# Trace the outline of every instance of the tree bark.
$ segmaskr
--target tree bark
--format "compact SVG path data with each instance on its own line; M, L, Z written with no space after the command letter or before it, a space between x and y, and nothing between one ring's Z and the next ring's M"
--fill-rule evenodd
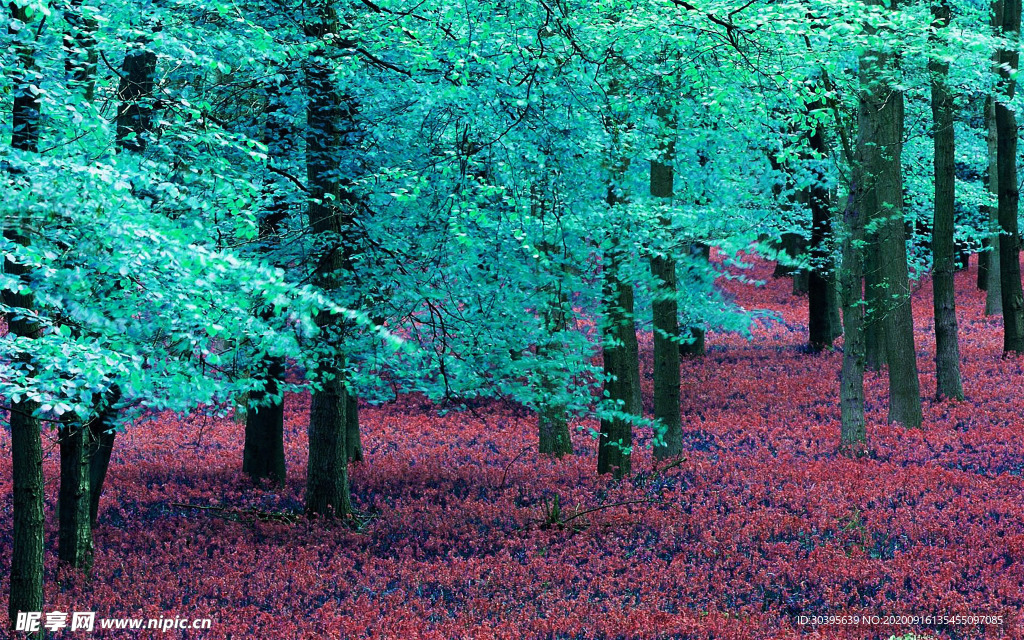
M344 136L345 121L354 118L350 105L345 105L332 78L332 69L326 48L327 37L338 32L338 17L331 5L320 5L318 24L307 26L307 36L321 38L319 46L312 53L306 67L306 80L308 101L306 145L307 181L310 191L307 212L311 229L325 246L315 266L314 277L316 284L328 294L336 293L342 284L341 275L349 267L344 231L352 222L345 220L343 207L351 203L352 196L343 189L339 172ZM323 334L323 351L317 369L324 386L313 393L310 418L306 495L306 513L344 517L352 514L348 468L348 399L345 381L346 372L342 340L344 321L325 310L316 317Z
M823 169L820 164L827 157L828 149L821 124L817 124L809 136L809 148L815 154L813 171L814 181L809 188L809 204L812 216L811 237L810 241L811 267L808 274L809 349L813 352L819 352L832 346L833 330L831 319L835 301L834 291L829 284L833 269L830 251L828 245L831 234L831 225L828 201L828 192ZM810 113L824 108L823 103L817 102L807 106Z
M669 254L651 256L650 267L656 288L652 304L653 316L653 351L654 417L661 431L655 439L653 454L656 459L664 459L679 455L682 451L682 441L680 399L680 354L678 316L676 262ZM664 146L664 160L652 160L650 164L649 188L651 196L669 202L674 194L674 172L672 164L675 146L673 121L667 108L659 109L659 117L664 124L669 125L670 132ZM669 220L663 218L662 224L668 227Z
M103 395L102 399L95 396L95 404L103 407L96 417L88 424L92 435L88 440L88 454L89 463L90 507L89 511L91 528L95 528L99 510L99 502L103 491L111 457L113 444L115 440L115 420L119 410L114 406L120 401L121 393L120 388L115 385Z
M933 300L935 323L937 379L936 397L962 400L964 396L961 378L955 298L954 266L955 166L954 105L948 85L949 64L934 57L928 64L931 77L931 101L934 129L934 216L932 237L933 265ZM948 27L951 16L950 6L944 1L931 7L937 27Z
M571 308L568 298L559 281L553 280L541 285L540 289L543 297L542 322L545 334L536 347L536 355L541 367L539 384L541 395L537 414L538 444L539 453L559 458L574 453L568 423L567 406L563 398L567 391L564 380L555 373L549 373L554 362L559 359L564 350L561 334L568 329L568 319ZM547 194L548 184L545 178L539 186L535 185L531 192L531 201L532 216L546 228L560 229L557 218L557 197ZM554 264L564 258L556 253L556 243L546 239L537 246ZM565 263L557 270L565 274ZM550 215L556 216L555 224L551 224ZM547 274L538 274L538 279Z
M118 97L121 102L116 119L116 139L119 148L140 153L145 151L152 126L153 106L149 104L153 92L157 58L155 53L147 49L148 38L141 38L137 45L126 52L122 67L122 72L118 90Z
M844 340L840 394L841 423L840 452L856 457L862 455L866 449L866 432L864 406L864 375L865 369L863 269L861 245L864 234L864 217L862 209L862 184L861 169L854 167L847 204L844 214L845 235L843 242L841 274L844 330ZM859 135L857 156L862 159L864 142Z
M10 417L13 493L11 573L8 607L10 624L15 625L18 612L40 612L43 608L44 483L40 424L36 414L40 405L34 400L28 398L10 402ZM20 67L13 77L12 148L25 153L38 152L40 107L39 95L31 90L37 68L36 56L25 7L10 3L12 18L9 28ZM7 316L8 330L12 335L31 339L39 336L39 326L29 318L13 313ZM34 307L33 295L2 290L4 305L29 310ZM4 237L26 247L29 241L24 229L25 221L16 220L4 225ZM8 255L4 259L4 272L27 282L30 274L28 269ZM17 354L19 358L28 365L28 354Z
M996 101L995 116L997 133L998 195L998 218L1000 230L1000 278L1004 332L1004 352L1024 352L1024 293L1022 289L1019 259L1020 249L1020 238L1018 230L1018 215L1019 191L1017 180L1017 126L1015 114L1008 106L1015 93L1015 80L1009 71L1018 69L1019 57L1016 47L1019 36L1021 21L1021 0L1003 0L1001 34L1015 45L999 51L999 71L1005 93Z
M864 168L871 177L867 186L872 195L864 200L872 208L872 225L877 225L877 243L873 255L878 278L875 303L881 313L881 325L885 335L885 359L889 369L889 420L910 427L920 426L922 419L919 382L915 349L906 246L906 233L903 215L903 193L901 160L904 110L903 93L887 85L883 73L891 62L891 55L883 51L869 51L861 58L861 125L869 135L868 160Z
M605 395L614 405L614 412L639 416L639 408L635 393L639 390L639 375L634 356L636 339L633 316L633 292L631 283L621 281L617 274L620 262L617 249L612 249L613 253L605 258L604 269L605 322L603 348L605 383ZM598 454L598 474L612 473L615 478L621 478L631 474L632 423L627 419L619 416L608 416L601 419Z
M604 307L603 340L602 344L605 376L604 395L613 403L615 413L642 416L639 369L639 351L635 328L633 284L622 279L620 274L623 250L616 240L606 252L603 264L603 287ZM598 449L598 474L610 473L617 479L631 474L632 423L627 419L620 416L606 416L601 419ZM616 193L616 182L625 172L625 160L615 165L608 189L607 203L613 214L619 206L628 201Z
M75 417L68 421L61 430L59 443L60 461L60 484L58 502L58 558L61 563L87 572L91 569L93 557L92 522L90 515L90 463L89 456L92 433L88 426L83 424Z
M263 389L251 391L247 397L242 470L254 480L266 479L279 486L286 480L286 467L284 451L284 415L283 398L278 397L285 373L285 363L281 358L265 356L257 363L255 375L263 384ZM285 115L285 105L280 84L275 84L268 92L267 113L263 137L268 149L268 169L274 169L276 164L284 162L288 156L296 151L291 129ZM262 252L269 256L275 248L288 212L288 203L283 194L288 187L277 182L273 173L267 170L270 202L260 219L258 237ZM270 310L264 309L260 314L265 318L269 318Z
M261 365L264 375L263 388L250 391L248 408L246 415L242 470L254 480L266 479L277 485L283 484L286 477L283 430L284 408L280 398L267 404L265 398L276 396L279 392L279 382L284 376L284 362L278 358L265 358Z
M984 315L1002 315L1002 305L1000 255L1000 242L998 206L987 206L990 234L987 240L988 251L983 254L986 258L985 281L986 297ZM990 95L986 100L986 112L988 155L988 172L987 187L994 200L998 201L998 153L997 134L995 122L995 101Z

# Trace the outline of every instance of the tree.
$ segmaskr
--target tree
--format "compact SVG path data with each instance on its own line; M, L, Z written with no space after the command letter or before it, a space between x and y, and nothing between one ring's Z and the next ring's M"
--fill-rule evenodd
M999 73L1002 80L1003 95L995 103L995 115L997 138L997 174L998 200L1000 284L1002 301L1004 334L1003 352L1024 352L1024 293L1022 289L1020 267L1020 238L1018 228L1019 187L1017 181L1017 126L1015 113L1008 104L1014 97L1016 81L1010 70L1018 68L1019 56L1016 46L1019 37L1021 21L1021 5L1019 0L1003 0L1001 28L1000 33L1009 42L998 53Z
M284 449L284 406L280 391L285 372L285 363L282 358L265 356L259 360L255 377L258 387L249 392L246 412L242 470L255 480L266 479L282 485L286 476ZM283 164L289 155L296 152L290 124L284 112L287 106L281 94L281 83L277 83L268 89L264 139L268 152L267 196L269 203L259 222L258 239L264 252L270 256L287 218L289 203L282 193L287 187L274 178L273 170L282 171L278 164ZM260 311L265 317L272 312L266 308Z
M44 484L40 424L37 414L40 405L36 398L12 396L10 406L11 445L13 484L13 527L9 603L9 620L12 625L16 622L18 613L42 611L43 605ZM33 16L39 14L40 6L11 3L10 29L19 65L14 81L11 147L25 155L38 152L40 109L39 92L33 90L39 72L32 27ZM3 302L7 311L8 332L20 338L33 339L40 335L40 327L33 317L32 274L16 255L6 254L4 262L4 274L18 280L13 290L9 284L3 291ZM25 247L29 242L24 220L12 220L4 225L4 238ZM18 367L29 373L34 365L31 355L24 353L18 356ZM16 174L5 177L9 181L23 179Z
M891 62L892 55L880 50L867 52L861 59L866 73L862 77L866 82L861 94L864 110L860 125L868 131L870 143L864 169L867 178L865 202L872 214L870 218L878 230L873 253L878 279L872 313L881 312L885 341L885 357L889 370L889 420L910 427L920 426L922 417L911 304L903 208L903 191L901 157L903 141L903 92L888 84L884 73Z
M680 359L676 262L670 253L656 252L650 259L650 267L656 288L653 302L654 380L654 415L659 435L654 444L654 456L658 459L665 459L682 453L682 439L680 405ZM674 193L674 175L675 121L666 105L658 110L659 123L665 130L661 157L650 161L649 191L651 196L670 203ZM662 217L663 226L669 227L669 218Z
M837 302L829 241L831 236L831 224L828 197L828 190L822 165L826 160L828 152L822 124L816 120L817 113L824 110L824 104L818 100L807 107L810 118L815 123L809 134L808 144L814 166L812 170L813 180L808 189L808 202L811 213L810 249L812 265L809 271L808 292L808 329L810 350L816 352L831 347L834 337L833 312Z
M344 192L339 174L343 139L343 120L354 116L343 102L335 82L329 49L336 46L339 24L335 10L327 3L317 7L317 21L307 27L307 35L316 39L316 46L307 61L305 75L308 97L306 150L309 197L307 213L311 230L322 242L321 251L315 263L314 274L317 285L326 292L336 292L342 283L341 273L346 269L344 208L350 199ZM306 488L306 509L308 513L346 517L352 512L348 472L347 418L349 407L343 339L344 323L336 314L323 310L316 319L323 334L324 347L316 370L322 386L313 393L309 426L309 449Z
M931 101L934 130L934 178L935 198L932 246L933 256L933 300L935 320L937 378L937 397L962 400L964 395L960 375L958 330L956 314L954 272L955 160L954 145L954 105L948 82L949 64L937 56L929 60L929 70L931 74ZM952 12L947 1L932 6L937 28L948 27Z

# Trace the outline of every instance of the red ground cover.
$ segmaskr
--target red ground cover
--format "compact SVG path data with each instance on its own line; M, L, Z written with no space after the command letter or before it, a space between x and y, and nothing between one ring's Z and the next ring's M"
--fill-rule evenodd
M293 523L226 520L227 511L192 509L181 504L299 511L305 462L308 396L288 398L286 433L290 481L282 492L251 487L239 471L243 427L228 420L163 416L132 426L117 446L96 534L96 567L91 581L57 574L50 557L46 609L97 611L99 616L212 617L214 629L201 635L170 632L160 637L259 638L882 638L915 630L930 637L973 638L1024 637L1017 612L1024 601L1024 532L1021 473L1024 468L1024 401L1019 392L1024 359L1002 359L1000 320L982 316L983 294L974 290L974 270L957 275L966 403L925 402L925 428L913 432L885 425L885 378L871 374L867 382L869 434L876 458L852 461L837 456L839 354L809 355L803 351L806 299L789 295L789 280L771 281L769 264L757 263L753 275L769 281L763 289L723 282L744 306L777 310L785 322L756 329L753 340L711 334L708 357L683 364L686 462L653 477L648 449L636 452L637 477L617 484L595 476L595 443L583 430L574 437L579 455L557 463L533 455L534 421L524 410L502 405L439 417L416 398L362 411L367 460L352 472L355 504L372 516L361 531L300 519ZM800 625L797 615L998 614L1008 620L1002 627L952 626L941 627ZM10 438L0 430L0 607L6 608L11 515ZM914 295L923 394L934 393L931 290L925 282ZM49 555L55 556L56 446L47 451ZM563 520L580 511L611 504L555 527L542 527L547 506L558 495ZM650 404L650 335L644 339L646 400Z

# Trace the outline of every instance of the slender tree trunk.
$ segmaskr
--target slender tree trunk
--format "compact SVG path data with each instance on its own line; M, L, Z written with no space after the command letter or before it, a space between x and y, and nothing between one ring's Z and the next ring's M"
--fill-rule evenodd
M88 572L91 568L93 559L92 470L92 456L97 449L96 436L90 424L68 414L62 425L59 443L60 463L60 486L57 509L59 525L58 538L58 558L61 563ZM97 57L95 35L98 25L93 18L84 16L80 0L70 2L65 11L65 18L69 28L64 34L65 69L69 88L73 95L77 93L87 106L93 100ZM101 406L103 394L96 394L97 408L102 413L111 409ZM102 487L102 477L98 482L97 497Z
M937 397L963 400L963 392L960 371L958 335L955 301L954 261L955 169L954 106L952 96L947 85L949 65L936 57L928 62L931 75L931 98L934 128L934 172L935 194L932 242L933 260L933 297L936 341ZM933 5L932 10L937 26L947 27L951 17L950 7L944 0L941 4Z
M44 483L40 423L36 416L39 406L34 400L24 399L9 405L10 418L13 494L13 533L8 607L10 624L15 625L18 612L38 612L43 610ZM9 29L20 67L13 78L12 148L25 153L38 152L40 105L39 94L32 91L37 70L36 53L26 8L10 3L12 18ZM30 339L38 337L40 327L31 319L11 314L8 318L8 330L12 335ZM32 295L2 290L4 304L12 308L32 309L35 303ZM29 241L24 229L26 221L16 220L4 225L4 237L26 247ZM4 273L24 280L29 270L9 255L4 257ZM15 356L27 361L27 353Z
M781 233L780 242L780 249L788 258L795 259L802 251L803 239L799 233ZM794 266L788 265L781 261L777 262L773 272L773 277L777 278L790 276L794 276L798 270Z
M59 444L60 458L60 481L58 511L59 528L58 533L58 558L61 563L86 571L91 569L93 554L92 523L90 516L90 458L92 431L75 417L61 429Z
M603 288L605 315L603 331L603 350L605 381L605 396L613 403L615 412L637 416L642 415L639 369L639 353L635 327L633 284L621 278L623 248L616 242L606 251L603 267ZM630 420L617 416L605 416L601 421L598 448L598 474L610 473L617 479L631 474L632 425ZM625 173L625 166L616 166L613 170L613 179L609 185L607 200L610 209L613 213L626 199L616 194L617 179Z
M990 254L990 237L983 237L981 241L981 247L978 254L977 289L983 291L987 291L988 273L988 266ZM983 206L980 211L987 215L991 207ZM986 185L990 182L986 176Z
M342 206L351 198L343 190L339 173L343 141L343 119L351 118L334 83L326 42L338 29L338 17L331 5L320 5L320 23L307 28L307 35L323 39L320 45L311 55L306 68L308 105L307 118L307 181L310 190L308 208L309 226L325 246L315 267L315 283L327 293L337 292L342 283L341 274L347 269ZM310 418L306 495L306 513L344 517L352 513L348 468L348 399L345 384L345 361L342 349L343 321L325 310L316 319L324 334L324 352L317 367L324 386L313 393Z
M865 368L864 340L863 269L861 247L864 231L862 205L861 170L854 166L848 200L844 215L845 236L843 242L841 275L844 329L844 342L840 389L841 427L840 449L843 453L856 457L862 455L866 449L866 433L863 383ZM858 150L863 149L864 141L858 136ZM862 158L864 154L859 152L858 156Z
M703 357L706 353L706 331L704 327L694 324L681 326L679 330L680 340L679 347L680 355L686 357ZM689 254L689 260L708 262L710 255L710 246L700 242L688 244L685 249ZM794 281L799 280L806 272L802 270L794 273Z
M277 396L279 392L279 382L284 376L284 364L281 358L267 358L262 361L261 368L265 376L263 388L250 391L248 408L246 415L242 470L255 480L267 479L276 484L283 484L286 476L283 429L284 407L280 398L267 405L265 399Z
M346 402L346 447L347 457L349 462L361 462L363 459L363 450L361 441L359 415L358 397L352 388L346 388L345 392Z
M606 312L603 351L606 397L615 404L614 410L619 413L634 415L639 415L634 390L639 388L639 377L629 343L636 340L633 316L633 293L631 284L620 280L617 274L620 268L620 258L617 254L620 249L615 248L605 261L604 289ZM629 420L618 416L610 416L601 419L598 454L598 474L612 473L616 479L631 475L632 424Z
M116 137L119 148L140 153L145 151L152 126L153 107L150 103L153 92L157 58L155 52L148 50L149 38L141 38L137 45L127 51L122 66L122 73L118 90L118 97L121 102L116 119Z
M680 361L676 262L669 254L651 256L650 267L657 289L652 303L653 313L653 333L654 367L653 372L654 394L654 417L662 431L654 443L653 454L656 459L664 459L678 455L682 452L682 442L680 400ZM666 107L659 110L659 118L670 130L665 146L663 161L651 160L649 187L651 196L670 202L674 192L674 173L672 163L674 156L674 123ZM669 220L662 219L663 225L668 226Z
M887 85L885 71L891 63L891 55L882 51L868 51L861 61L862 75L861 103L863 119L862 123L871 134L870 161L865 167L871 178L868 188L874 194L864 201L872 206L872 224L877 226L877 246L873 254L879 285L875 302L879 307L886 348L884 354L889 371L889 420L910 427L920 426L922 419L919 382L915 349L906 245L906 231L903 216L903 193L901 160L904 110L903 93ZM892 10L896 9L894 0Z
M985 282L986 299L984 315L1002 315L999 220L998 215L998 206L987 206L990 234L987 240L988 251L983 254L986 259ZM997 133L995 123L995 101L990 95L986 100L986 112L988 155L988 189L993 198L998 200L998 156Z
M862 260L864 272L865 304L864 322L865 366L867 370L880 371L886 363L886 339L883 320L885 299L883 292L878 255L879 239L874 217L877 213L877 206L873 206L877 201L874 195L873 177L864 175L865 189L862 198L864 209L863 214L866 227L864 233L866 246ZM869 158L872 151L867 151Z
M1003 0L1001 33L1013 43L1013 47L999 51L999 71L1005 93L996 103L995 110L997 134L998 194L998 217L1000 229L1000 270L1004 333L1004 352L1024 352L1024 293L1022 289L1019 259L1020 249L1020 238L1018 230L1018 211L1019 191L1017 179L1017 126L1015 114L1006 104L1014 98L1015 80L1009 71L1018 69L1019 55L1016 48L1019 37L1021 21L1021 0Z
M115 421L119 410L115 406L121 399L121 389L114 384L105 394L94 394L94 405L102 407L98 414L89 424L91 435L88 439L88 445L90 500L89 512L91 526L94 530L97 521L99 506L111 457L113 444L115 439Z
M542 315L545 336L536 346L537 359L541 366L539 387L542 395L537 415L539 453L559 458L574 453L568 423L567 407L564 398L567 391L565 381L561 376L562 371L554 371L555 362L560 361L564 350L562 335L568 328L569 301L560 281L552 280L541 285L540 289L544 300ZM531 190L531 215L546 228L559 229L556 194L548 194L549 186L546 178ZM548 258L548 263L557 263L563 259L556 251L557 244L546 239L537 246ZM566 273L564 263L556 272ZM539 279L550 274L538 274Z
M809 346L811 351L817 352L832 347L833 329L831 322L831 312L835 304L834 290L829 286L833 266L828 245L831 234L831 225L828 201L828 193L823 167L819 164L825 161L828 150L822 126L818 124L809 136L809 148L819 156L813 160L815 164L813 169L814 181L809 189L809 204L812 216L810 248L812 264L808 274ZM811 114L825 107L821 102L809 104L808 110Z
M254 377L263 385L263 389L251 390L246 401L245 435L242 470L255 480L267 479L276 484L283 484L286 477L286 467L284 451L284 415L283 398L278 397L285 373L285 364L281 358L266 356L257 365ZM296 152L291 128L288 122L282 97L284 87L276 82L268 92L267 114L263 137L268 150L268 184L273 192L268 194L270 202L260 219L259 238L261 251L269 257L276 247L281 230L288 213L288 203L283 194L288 187L273 179L276 165L285 161L289 155ZM270 311L265 309L260 314L265 318L269 317Z

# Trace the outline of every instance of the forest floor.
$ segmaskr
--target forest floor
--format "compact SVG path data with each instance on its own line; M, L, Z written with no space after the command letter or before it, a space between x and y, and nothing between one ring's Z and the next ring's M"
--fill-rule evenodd
M723 280L741 305L777 311L783 322L759 325L752 338L710 334L707 357L683 362L684 462L654 475L649 447L639 446L634 456L634 478L617 483L595 475L595 444L584 423L573 438L578 455L556 462L535 455L535 420L520 408L501 404L440 416L415 397L362 411L366 460L352 470L354 505L368 517L359 530L320 522L255 515L300 511L309 396L288 397L286 410L287 486L281 491L254 487L239 473L243 427L230 419L159 417L138 423L118 438L96 533L96 562L91 581L55 571L57 452L51 435L47 440L47 611L97 611L99 616L213 618L212 631L180 637L240 638L886 638L916 630L923 637L975 638L1024 637L1024 623L1016 617L1024 601L1024 397L1020 393L1024 359L1001 358L1001 320L982 315L984 293L975 290L976 269L957 274L965 403L935 403L930 282L921 282L914 299L925 422L917 431L886 425L885 375L869 374L866 387L871 458L853 461L837 455L839 352L811 355L805 352L806 298L791 296L789 279L771 280L771 264L756 261L752 276L768 281L761 288ZM11 538L10 436L0 429L0 603L6 609ZM887 616L1003 615L1003 626L885 624ZM800 624L800 615L879 615L877 625ZM651 337L642 335L645 402L651 406ZM64 637L106 637L77 632ZM562 513L551 514L556 495Z

